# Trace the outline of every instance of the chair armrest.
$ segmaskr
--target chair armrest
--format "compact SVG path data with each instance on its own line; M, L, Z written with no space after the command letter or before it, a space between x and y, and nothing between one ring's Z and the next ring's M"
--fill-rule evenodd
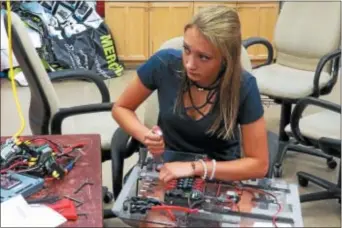
M325 55L319 61L315 71L314 80L314 88L313 95L314 97L318 97L320 94L319 82L321 73L326 64L330 61L334 60L333 67L332 77L327 86L328 87L332 88L335 84L337 80L339 68L339 64L341 55L341 49L338 49Z
M97 104L93 104L77 106L65 108L60 109L57 113L53 116L51 124L51 133L54 134L61 134L62 123L65 118L76 115L82 114L93 113L98 112L111 111L112 107L114 103L101 103Z
M67 69L69 70L64 70L52 72L49 72L48 74L52 82L56 81L69 80L75 80L80 79L88 81L94 82L101 94L102 100L103 103L110 102L110 95L107 87L103 80L94 72L93 71L81 69L71 70Z
M111 149L112 171L112 182L114 199L117 199L121 191L123 182L124 159L129 157L135 152L136 152L139 146L139 142L125 132L122 128L118 128L115 132L112 138L111 145Z
M264 45L267 49L268 52L267 59L266 63L261 64L254 67L253 68L253 69L257 69L258 68L267 65L271 65L269 64L273 63L274 53L273 47L271 43L268 40L261 37L251 37L247 39L242 41L243 46L247 49L249 47L256 44L260 44Z
M331 102L324 100L311 97L305 97L307 98L300 99L296 105L295 106L292 113L290 123L293 135L296 140L301 143L306 145L310 145L310 143L301 133L299 126L299 122L306 107L310 105L316 106L327 109L339 113L341 113L341 106Z

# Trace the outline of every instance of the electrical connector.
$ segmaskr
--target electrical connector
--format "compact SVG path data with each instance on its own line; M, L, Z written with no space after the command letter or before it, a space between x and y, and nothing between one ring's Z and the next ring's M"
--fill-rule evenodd
M1 154L0 152L1 161L5 161L11 157L13 155L19 152L20 152L20 148L17 146L12 138L8 139L7 139L5 143L2 145L1 146Z

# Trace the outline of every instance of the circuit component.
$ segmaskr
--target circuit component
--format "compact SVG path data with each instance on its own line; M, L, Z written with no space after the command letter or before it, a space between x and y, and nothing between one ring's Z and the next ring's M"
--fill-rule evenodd
M6 161L8 159L13 155L19 152L20 152L20 148L17 146L13 140L14 139L7 139L5 143L2 145L1 146L1 154L0 152L1 161L2 163Z
M11 172L9 172L6 174L1 175L1 188L0 201L3 202L17 195L22 194L23 197L27 197L39 191L43 188L44 180L41 178L36 177L24 174L19 174Z
M238 203L240 201L240 197L236 191L228 191L226 192L226 196L227 196L229 200L233 201L234 203Z
M9 176L3 175L1 175L1 189L9 190L22 183L20 180L15 178L10 175Z

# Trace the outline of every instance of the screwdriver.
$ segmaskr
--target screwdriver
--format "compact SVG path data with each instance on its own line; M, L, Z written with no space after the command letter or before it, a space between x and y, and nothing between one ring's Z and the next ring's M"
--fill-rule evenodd
M155 134L159 136L162 137L163 137L163 133L161 129L160 128L159 126L158 128L152 131L154 135ZM164 163L164 161L162 157L162 155L158 156L154 156L155 161L158 163Z
M74 159L67 164L64 169L65 171L65 173L67 173L71 171L71 170L74 166L74 165L81 156L81 154L79 155Z

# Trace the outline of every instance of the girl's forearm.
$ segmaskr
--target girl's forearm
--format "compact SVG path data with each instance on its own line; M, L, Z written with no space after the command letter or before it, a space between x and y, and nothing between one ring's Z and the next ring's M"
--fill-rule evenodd
M229 161L216 162L216 166L214 175L214 179L226 181L233 181L250 179L255 178L264 178L268 171L268 162L262 161L255 158L242 158L237 160ZM201 162L197 161L195 164L195 175L200 176L204 176L204 168ZM207 169L207 178L209 178L214 170L212 161L208 161L204 163L206 163Z
M144 125L143 125L134 112L128 109L121 107L113 107L112 113L113 117L123 130L137 140L142 143L143 143L144 138L147 133L150 130Z

